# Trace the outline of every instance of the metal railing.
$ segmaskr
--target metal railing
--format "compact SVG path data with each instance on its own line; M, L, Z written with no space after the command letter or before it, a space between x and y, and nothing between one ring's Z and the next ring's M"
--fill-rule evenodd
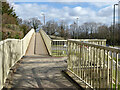
M68 40L68 59L69 57L67 64L68 62L68 70L71 72L86 84L88 87L93 88L118 88L120 83L120 68L118 62L118 56L120 53L120 49L112 48L113 47L108 47L100 45L93 44L87 43L82 42L73 40Z
M94 44L101 45L105 45L106 47L106 39L69 39L71 40L84 42Z
M67 40L52 40L52 56L67 56L67 48L68 44L67 46Z
M51 47L52 51L51 49L52 52L52 56L67 56L68 52L67 51L68 45L67 44L67 40L52 40L52 44L51 42L52 46L51 44L52 48ZM106 39L69 39L75 41L86 42L99 45L106 45Z

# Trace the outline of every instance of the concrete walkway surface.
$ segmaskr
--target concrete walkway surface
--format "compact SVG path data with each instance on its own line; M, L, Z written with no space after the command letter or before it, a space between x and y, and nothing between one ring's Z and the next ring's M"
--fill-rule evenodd
M13 76L13 81L11 85L9 86L14 89L26 88L24 89L29 88L40 88L49 89L47 88L57 89L61 88L63 89L67 88L65 89L76 89L71 82L70 82L62 75L61 70L65 69L66 67L67 69L67 64L64 60L68 59L66 58L61 58L46 56L40 58L39 56L32 56L34 57L25 56L22 60L22 61L19 67L18 67L16 72Z
M64 61L68 58L66 57L53 57L49 56L47 50L40 34L38 33L36 33L32 38L26 54L26 56L25 56L20 60L21 62L12 77L12 82L13 83L9 84L9 88L18 89L22 90L25 89L29 89L33 88L38 89L44 88L45 89L51 88L56 90L57 89L61 88L62 89L76 89L71 82L62 75L61 70L66 69L67 67L67 63Z

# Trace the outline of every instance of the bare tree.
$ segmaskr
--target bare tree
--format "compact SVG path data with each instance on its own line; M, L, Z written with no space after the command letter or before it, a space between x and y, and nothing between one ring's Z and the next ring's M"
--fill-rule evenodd
M31 18L30 17L29 22L32 28L36 29L35 30L39 28L40 25L42 25L41 21L37 18Z
M44 30L45 30L47 34L51 35L55 35L58 29L58 23L53 20L49 21L46 23L46 26Z

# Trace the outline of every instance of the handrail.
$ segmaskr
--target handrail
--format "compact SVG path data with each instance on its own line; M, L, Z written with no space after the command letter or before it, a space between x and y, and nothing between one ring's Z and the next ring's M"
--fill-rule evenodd
M106 41L106 39L70 39L68 40L80 41Z
M66 41L67 43L67 40L57 40L53 39L52 41Z
M108 47L101 45L93 44L81 42L80 41L68 40L70 42L79 43L77 44L83 45L92 46L96 48L109 50L114 52L114 51L118 53L120 53L120 49L112 47Z
M81 79L85 84L91 88L118 88L120 82L120 78L117 76L120 75L120 71L118 69L119 66L118 61L118 56L120 53L120 49L111 47L109 47L101 45L93 44L89 43L81 42L77 40L68 40L68 70ZM116 63L114 63L114 55L116 59ZM116 53L115 54L115 55L112 54Z
M53 39L51 45L52 43L51 47L52 45L52 51L51 49L52 53L52 56L67 56L67 40L57 40Z
M3 88L4 83L5 83L8 76L8 74L10 70L17 62L19 60L24 56L22 55L25 55L27 49L32 36L34 32L34 29L31 29L26 35L23 39L7 39L3 41L0 42L0 90Z

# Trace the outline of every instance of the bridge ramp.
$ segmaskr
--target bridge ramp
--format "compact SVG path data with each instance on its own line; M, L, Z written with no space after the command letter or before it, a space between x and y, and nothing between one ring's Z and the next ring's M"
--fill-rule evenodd
M48 52L44 42L40 33L35 33L32 37L28 48L26 54L26 55L30 56L31 55L48 55Z

